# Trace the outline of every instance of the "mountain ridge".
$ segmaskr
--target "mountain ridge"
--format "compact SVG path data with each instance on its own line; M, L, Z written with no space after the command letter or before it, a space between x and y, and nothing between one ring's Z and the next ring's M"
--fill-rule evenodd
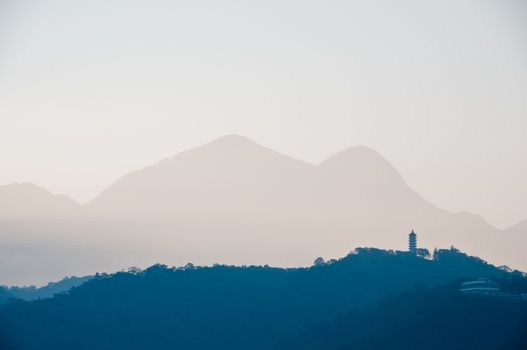
M493 280L504 291L519 296L527 290L527 280L521 273L505 271L454 249L439 249L425 259L405 252L372 248L358 248L341 258L315 264L304 268L279 268L266 266L230 266L226 265L173 267L157 264L144 269L133 269L112 274L100 274L66 293L30 302L12 301L0 308L0 347L11 350L36 349L112 349L124 347L128 349L268 349L338 349L363 347L339 347L341 343L361 341L364 335L401 341L396 334L385 333L386 327L395 321L399 327L390 328L408 334L412 327L436 321L436 325L414 342L414 333L396 349L420 348L426 340L437 349L466 349L468 344L478 348L493 350L500 347L485 347L489 340L502 344L511 337L524 333L520 327L525 324L526 303L490 297L469 296L459 292L459 283L481 277ZM456 336L443 340L439 336L446 331ZM453 315L448 322L443 321L445 313ZM388 323L376 324L386 317L391 317ZM325 326L334 321L337 328ZM482 329L489 329L493 332L485 331L474 337ZM409 329L401 329L402 324L408 325Z
M67 196L62 194L54 194L44 188L28 182L22 183L15 183L4 185L0 185L0 218L7 219L17 219L28 215L44 219L51 217L56 218L64 211L71 211L80 207L79 203Z
M453 213L437 207L423 198L407 184L394 167L376 151L364 146L350 147L315 165L282 154L241 136L229 135L197 147L177 153L154 164L127 174L117 180L92 201L64 213L67 223L37 224L31 216L22 217L17 221L0 223L7 245L29 252L21 255L12 249L0 256L0 280L18 270L17 279L32 273L31 265L49 265L61 270L43 279L51 280L66 275L92 274L95 270L118 270L128 265L147 265L159 260L180 263L191 261L206 264L222 261L237 264L257 264L266 262L271 251L274 263L280 266L303 266L315 257L340 255L347 249L359 246L402 249L406 246L404 235L413 227L419 234L419 245L430 248L454 245L472 254L483 256L493 263L527 270L527 265L517 243L523 238L513 234L514 240L502 240L502 231L491 225L478 215L465 212ZM56 256L70 255L69 251L75 251L71 266L59 266Z

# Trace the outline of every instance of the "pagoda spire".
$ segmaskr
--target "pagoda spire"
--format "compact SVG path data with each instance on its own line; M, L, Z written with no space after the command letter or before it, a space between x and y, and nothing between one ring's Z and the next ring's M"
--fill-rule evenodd
M408 242L409 252L414 255L416 255L417 249L417 236L413 229L409 235Z

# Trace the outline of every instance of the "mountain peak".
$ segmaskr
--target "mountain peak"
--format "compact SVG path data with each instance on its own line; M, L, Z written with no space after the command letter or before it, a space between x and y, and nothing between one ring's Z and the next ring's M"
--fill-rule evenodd
M3 191L19 190L24 191L48 192L47 190L32 183L26 182L23 182L19 183L12 183L8 184L0 185L0 190Z
M59 215L64 213L65 211L73 209L79 206L79 204L67 196L54 194L39 186L29 183L14 183L0 186L0 217L8 218L35 217L48 217L52 215Z
M11 194L19 196L42 197L50 197L61 198L72 202L78 204L72 199L66 196L67 195L55 194L44 188L29 182L25 182L21 183L15 183L0 185L0 196L7 196Z
M358 160L363 159L375 159L387 163L389 162L377 152L373 149L366 146L360 145L349 147L335 154L324 161L319 165L323 165L324 163L331 162L335 160L344 159Z
M390 179L399 183L405 183L405 181L392 164L383 157L376 151L366 146L358 145L359 146L350 147L332 156L320 163L318 167L334 173L346 176L354 174L360 178L371 179L372 176L381 176L385 179Z
M262 165L267 161L277 161L282 163L291 161L297 165L313 167L313 165L301 160L290 157L258 143L244 136L233 134L229 134L213 140L198 147L186 150L177 154L169 160L169 164L178 159L191 157L197 159L201 159L208 162L213 161L215 162L220 159L224 160L228 159L239 162L237 165L247 162L263 162Z
M254 141L244 136L243 136L236 134L228 134L212 141L208 144L217 144L215 145L221 144L238 145L247 144L256 145L258 144Z
M210 155L216 155L220 154L233 153L237 154L251 152L249 153L260 152L268 152L277 153L265 147L246 137L235 134L229 134L213 140L200 146L186 150L175 155L171 159L178 158L183 155L186 156L198 153L204 153Z

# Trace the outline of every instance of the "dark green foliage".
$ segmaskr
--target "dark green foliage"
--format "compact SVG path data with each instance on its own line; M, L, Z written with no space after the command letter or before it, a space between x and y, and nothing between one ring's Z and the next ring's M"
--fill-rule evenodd
M458 283L429 289L419 289L390 297L374 308L367 310L354 310L329 321L312 324L294 338L290 338L282 344L282 349L315 350L330 349L339 350L350 349L359 350L392 349L396 350L421 349L437 350L442 349L527 349L527 303L488 297L463 295L458 292Z
M0 286L0 305L5 303L9 300L13 298L13 296L8 290L8 289L2 286Z
M10 302L0 310L0 343L5 350L46 349L60 350L65 349L186 349L255 349L298 348L331 349L340 346L361 346L368 349L369 344L379 344L404 335L414 323L425 326L429 323L418 321L432 313L461 305L473 310L471 303L457 294L455 287L446 290L432 289L431 293L438 293L436 304L429 304L426 289L465 278L484 277L511 281L511 288L522 287L524 282L513 281L511 274L454 250L438 251L430 261L406 253L371 249L358 249L347 257L308 268L288 269L265 267L234 267L228 266L169 268L163 265L155 265L144 271L123 272L112 275L100 275L65 294L60 294L50 299L27 302ZM431 325L422 333L439 338L449 324L447 314L438 316L436 331ZM411 298L420 300L401 322L396 322L398 312L404 313ZM398 294L400 299L382 304L385 299ZM505 313L512 323L518 320ZM386 319L386 323L375 323L379 319ZM497 304L491 310L498 310L502 307ZM319 325L309 331L310 325ZM486 304L482 302L482 313Z

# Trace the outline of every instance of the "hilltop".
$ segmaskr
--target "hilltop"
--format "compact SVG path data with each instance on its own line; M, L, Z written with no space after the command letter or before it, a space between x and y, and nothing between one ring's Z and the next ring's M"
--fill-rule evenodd
M384 304L390 296L408 305L408 293L419 293L418 301L426 295L441 295L439 311L457 304L465 306L466 298L459 297L456 287L462 280L485 276L499 281L520 280L519 286L527 291L527 284L521 273L504 271L486 263L481 259L468 256L454 249L436 251L431 259L420 258L404 252L359 248L342 259L322 262L319 258L314 266L307 268L276 268L265 266L232 266L220 265L205 267L189 265L177 269L157 264L145 270L134 269L109 275L102 274L64 294L59 294L52 298L29 302L11 302L0 309L0 336L5 350L44 349L113 349L117 348L138 349L273 349L281 347L293 349L302 344L297 340L305 332L323 342L319 349L335 348L345 338L341 336L328 342L327 333L323 328L318 334L309 331L310 326L332 322L343 325L339 319L356 313L382 316L385 310L390 320L394 312ZM523 320L524 304L518 303L513 311L499 302L492 305L494 312L507 310L501 321L517 328ZM448 323L431 332L430 337L447 329ZM361 338L375 335L362 330ZM450 285L448 294L439 286ZM485 312L487 304L476 304L482 307L480 312ZM345 341L352 343L361 339L352 338Z

